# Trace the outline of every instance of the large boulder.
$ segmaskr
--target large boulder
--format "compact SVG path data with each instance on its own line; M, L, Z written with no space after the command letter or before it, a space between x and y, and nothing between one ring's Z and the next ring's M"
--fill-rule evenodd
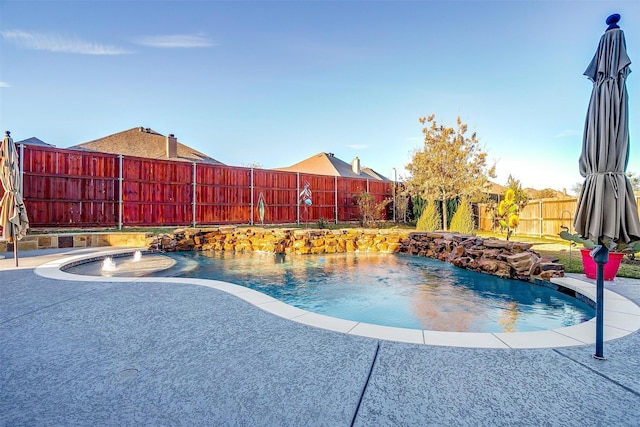
M505 249L510 250L513 244L512 242L495 239L488 239L484 240L483 245L488 248Z
M521 252L515 254L506 256L506 260L508 264L512 267L518 272L528 272L535 263L538 262L538 257L530 252Z

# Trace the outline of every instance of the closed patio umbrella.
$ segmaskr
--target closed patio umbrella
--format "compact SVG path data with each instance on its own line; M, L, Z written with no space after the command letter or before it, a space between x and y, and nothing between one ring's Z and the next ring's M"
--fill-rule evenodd
M640 226L636 201L631 184L625 175L630 145L628 123L629 118L626 79L631 71L629 66L631 62L627 54L624 34L617 24L621 15L615 14L607 18L608 27L601 39L596 53L584 74L594 83L586 117L581 156L579 160L580 173L585 179L578 205L574 226L577 233L599 244L591 254L597 264L596 349L595 358L602 358L603 324L603 266L608 260L608 244L621 242L626 243L640 239Z
M9 131L6 131L0 147L0 178L4 191L3 197L0 200L0 224L3 229L3 237L13 239L15 265L18 266L18 260L17 241L21 239L25 236L29 226L29 222L21 191L21 178L17 151L12 139Z

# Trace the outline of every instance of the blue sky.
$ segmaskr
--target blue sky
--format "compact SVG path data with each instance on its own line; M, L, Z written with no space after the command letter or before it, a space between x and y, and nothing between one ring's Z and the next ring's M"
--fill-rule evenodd
M422 145L419 117L435 113L440 123L453 126L458 115L476 133L490 159L497 161L498 183L504 184L510 173L527 187L564 189L582 181L577 169L582 135L591 82L582 75L595 52L609 13L620 13L633 71L640 62L640 1L195 1L62 1L0 0L0 130L10 130L16 141L34 136L59 147L68 147L138 126L149 127L163 134L175 133L179 140L229 165L258 163L267 168L288 166L319 152L331 152L348 163L357 155L362 163L389 177L395 167L401 176L413 150ZM640 69L629 76L631 155L628 171L640 172Z

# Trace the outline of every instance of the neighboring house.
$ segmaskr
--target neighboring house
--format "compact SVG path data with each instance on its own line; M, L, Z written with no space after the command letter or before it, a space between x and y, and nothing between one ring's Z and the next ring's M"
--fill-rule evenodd
M194 162L223 165L223 163L206 155L179 142L173 134L165 136L149 128L137 127L88 142L76 145L69 148L136 157Z
M382 181L390 181L389 179L369 168L365 167L361 167L359 158L355 157L350 165L338 158L332 153L326 153L322 152L308 158L300 162L288 167L276 168L278 170L297 172L321 175L337 176L353 178L370 179Z
M566 193L566 191L559 191L551 189L538 190L531 188L524 188L523 191L530 200L533 200L543 198L556 198L560 199L565 198L571 198ZM484 193L488 195L489 202L498 202L503 199L508 187L497 184L493 182L489 182L488 190Z
M566 190L560 191L554 189L548 188L542 190L538 190L531 188L525 188L524 190L527 195L530 199L553 198L557 198L559 199L571 197L566 192Z
M499 184L489 181L487 187L483 192L488 198L488 202L498 202L503 198L507 188Z
M25 145L39 146L50 147L55 147L55 146L44 142L36 137L32 137L27 139L15 142L16 145L20 144Z

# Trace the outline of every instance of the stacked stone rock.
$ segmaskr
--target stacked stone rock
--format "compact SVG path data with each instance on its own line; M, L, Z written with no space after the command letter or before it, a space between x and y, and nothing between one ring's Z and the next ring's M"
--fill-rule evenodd
M464 269L487 273L506 278L513 278L523 280L531 280L535 275L547 281L553 277L564 277L564 267L553 259L542 257L530 248L533 244L507 241L496 239L486 239L452 233L434 232L414 232L409 235L409 243L404 245L400 252L405 252L415 255L438 259L447 262Z
M168 251L209 250L218 251L234 251L238 252L257 251L291 254L316 254L353 252L357 251L366 252L399 252L401 247L408 237L408 232L393 230L352 229L334 230L302 229L268 229L221 227L204 229L196 228L177 229L171 234L159 235L151 245L150 249L162 249Z
M175 230L173 234L159 235L149 248L169 251L188 251L192 250L231 251L241 252L250 251L290 254L319 254L353 252L371 252L404 253L438 259L465 269L486 273L506 278L512 278L530 281L536 276L548 281L551 277L564 277L563 266L541 256L531 249L531 244L492 239L483 239L478 237L442 232L410 232L406 230L352 229L332 230L308 229L275 229L219 227L215 228L188 228Z

